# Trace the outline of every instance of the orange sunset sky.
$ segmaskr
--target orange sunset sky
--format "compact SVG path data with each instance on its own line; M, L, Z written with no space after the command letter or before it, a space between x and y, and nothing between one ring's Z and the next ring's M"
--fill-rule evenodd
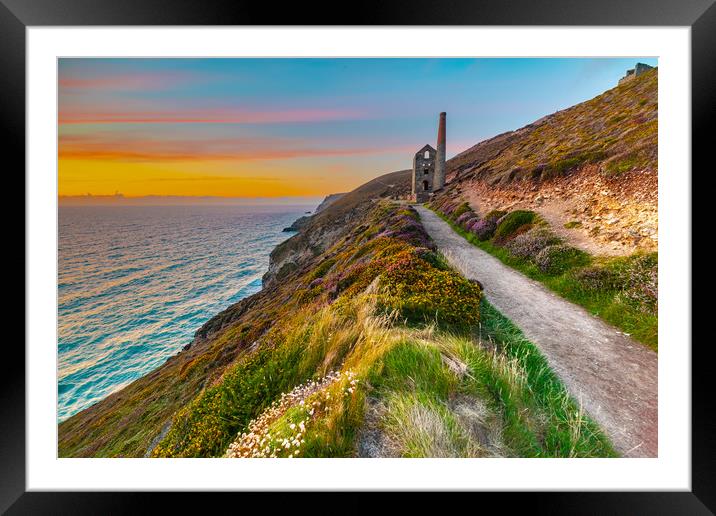
M102 59L76 58L59 60L59 157L59 196L123 194L128 197L146 195L252 197L318 196L349 190L382 173L409 168L414 151L427 143L435 145L438 112L448 111L447 158L490 136L518 128L549 113L592 97L613 86L635 59Z

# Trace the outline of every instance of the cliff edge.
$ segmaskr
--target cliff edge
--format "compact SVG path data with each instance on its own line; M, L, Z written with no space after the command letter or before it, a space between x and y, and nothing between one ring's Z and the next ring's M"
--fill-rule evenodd
M552 225L562 238L592 254L605 255L627 255L637 251L657 251L658 240L658 69L654 68L585 102L544 117L522 128L493 137L466 150L448 161L448 184L438 197L466 200L479 215L495 210L527 209L536 211Z
M571 398L538 349L514 325L483 299L481 281L465 279L439 254L414 208L401 201L410 195L410 169L383 175L337 198L329 196L292 236L272 250L262 289L205 322L185 348L149 374L58 425L59 457L562 457L608 457L616 454L607 437ZM605 252L625 253L656 247L656 188L657 70L650 71L586 102L478 144L447 162L447 184L432 200L457 225L466 211L487 224L494 209L510 210L514 220L525 215L521 207L532 208L575 241ZM530 215L530 227L537 225L538 216Z

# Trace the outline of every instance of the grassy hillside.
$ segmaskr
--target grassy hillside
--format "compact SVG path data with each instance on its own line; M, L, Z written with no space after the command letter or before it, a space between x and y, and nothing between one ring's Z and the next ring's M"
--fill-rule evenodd
M475 213L466 202L455 202L443 197L434 201L430 207L452 226L454 230L474 245L495 256L504 263L520 271L529 277L542 283L556 293L583 307L656 351L658 347L658 253L636 253L628 257L603 257L593 256L564 242L536 212L523 210L489 212L482 217Z
M454 157L448 164L450 179L478 178L492 184L505 183L520 179L543 179L564 174L584 164L597 164L604 172L617 174L636 169L657 170L657 131L658 125L657 70L653 69L588 101L545 117L518 130L502 134L478 144Z
M371 201L384 198L396 198L406 196L410 191L411 170L403 170L380 176L344 195L324 209L309 218L308 222L302 226L298 234L280 244L272 251L269 269L262 280L265 287L275 280L279 280L303 267L341 236L348 229L352 227L367 214L371 207Z
M611 456L613 451L598 429L576 408L533 345L482 299L480 287L449 268L423 230L413 209L381 202L361 225L323 254L321 261L296 282L296 296L303 303L297 312L284 314L251 352L226 371L222 378L175 415L171 429L152 452L157 457L413 456L459 457L464 456Z
M626 256L636 252L647 253L658 251L658 69L653 69L592 99L545 117L524 127L481 142L456 156L447 163L447 183L444 189L436 194L436 200L467 201L476 212L482 215L494 210L535 210L564 241L593 255Z
M606 438L572 401L535 347L483 299L480 286L454 272L436 252L413 209L386 201L366 201L363 190L359 206L337 208L353 212L352 223L334 243L261 292L220 315L198 332L193 344L155 372L60 425L60 455L65 456L139 456L149 453L154 457L279 456L609 456L615 455ZM300 234L292 244L302 246Z
M410 170L381 176L342 197L308 219L298 233L272 251L263 290L226 309L203 325L184 349L156 370L59 425L59 453L61 457L376 456L524 456L528 457L613 456L615 452L603 434L568 395L535 346L483 299L481 288L453 271L436 251L413 209L390 201L409 194ZM566 199L578 199L579 206L564 207L568 223L551 230L596 231L605 242L617 239L615 227L629 238L656 243L655 185L643 179L656 174L657 74L655 70L584 103L477 145L448 161L448 185L436 196L434 205L465 235L512 265L656 348L656 254L611 260L576 249L563 234L549 233L549 211L520 207L519 202L537 202L536 192L550 184ZM503 213L483 209L492 194ZM583 176L580 184L567 182L585 170L599 176ZM615 186L607 191L600 178L609 177ZM642 229L632 221L654 216ZM556 193L543 207L558 206Z
M167 429L173 415L221 376L224 370L249 348L281 318L281 314L297 309L299 302L295 296L292 279L315 264L322 251L357 225L373 206L369 199L402 194L409 190L409 172L403 171L381 176L349 193L317 214L309 224L273 252L280 258L272 258L272 267L278 271L286 262L293 264L282 271L282 281L265 282L263 290L239 302L218 314L197 330L194 339L179 353L155 370L101 401L62 422L58 429L59 456L143 456L155 438Z

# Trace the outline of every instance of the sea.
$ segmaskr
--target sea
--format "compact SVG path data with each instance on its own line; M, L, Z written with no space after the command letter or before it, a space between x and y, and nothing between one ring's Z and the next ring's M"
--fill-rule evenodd
M261 278L268 268L270 251L278 244L292 235L281 230L314 206L185 205L181 206L61 206L59 210L58 283L58 423L93 404L156 368L190 342L195 331L213 315L261 289Z

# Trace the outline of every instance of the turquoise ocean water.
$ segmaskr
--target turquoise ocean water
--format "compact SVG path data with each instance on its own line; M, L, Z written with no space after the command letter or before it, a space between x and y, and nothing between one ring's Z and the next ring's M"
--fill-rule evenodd
M309 208L302 206L215 206L114 206L60 207L59 212L58 288L58 421L62 421L157 367L191 340L194 332L213 315L261 288L261 277L268 267L268 256L273 248L291 235L281 231Z

